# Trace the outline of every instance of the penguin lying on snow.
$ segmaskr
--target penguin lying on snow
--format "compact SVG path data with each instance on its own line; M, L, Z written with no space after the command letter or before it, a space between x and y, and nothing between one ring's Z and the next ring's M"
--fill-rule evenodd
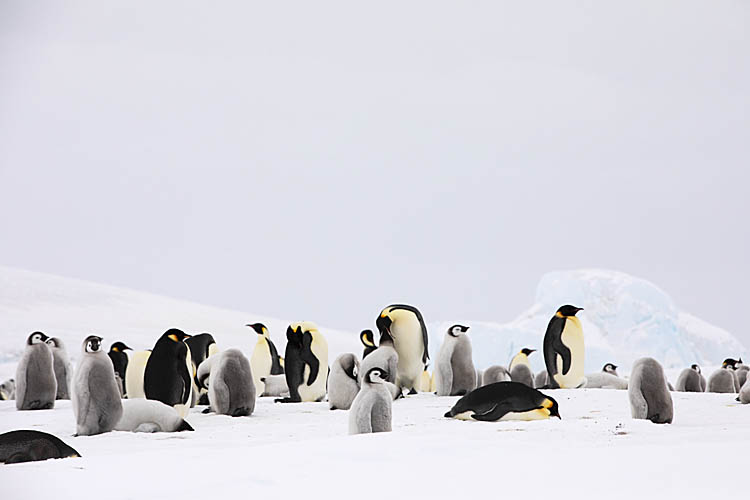
M70 399L70 388L72 376L72 370L68 355L63 342L57 337L48 338L46 342L50 347L53 354L53 361L55 376L57 384L56 397L57 400L65 400Z
M57 384L54 369L54 359L50 346L45 343L48 337L41 332L34 332L28 337L25 351L17 366L15 381L16 381L16 406L18 410L50 409L54 407L57 388Z
M371 368L362 379L361 389L352 403L349 415L349 434L356 434L382 432L390 432L392 428L392 397L385 385L388 374L379 368Z
M472 349L470 340L466 333L470 327L459 325L453 325L447 331L440 349L435 367L437 390L438 396L463 395L476 388L476 373L472 359Z
M16 385L15 383L15 379L11 378L0 384L0 400L11 400L15 399L15 389Z
M535 349L523 348L520 352L515 355L510 362L508 370L512 381L522 383L530 387L534 388L534 374L529 363L528 356L535 352Z
M655 359L646 357L638 360L634 363L631 373L628 390L631 409L631 414L634 419L648 419L657 424L666 423L672 423L673 417L673 403L662 367Z
M676 385L676 390L680 392L705 392L706 388L706 381L701 372L700 366L694 363L691 367L683 370L678 377Z
M270 375L261 378L261 382L263 382L264 388L264 392L260 395L263 397L289 397L289 389L286 380L285 374L281 374L279 375Z
M7 464L63 458L73 458L81 456L77 451L55 436L47 433L33 430L17 430L0 434L0 462Z
M584 388L591 388L614 389L621 390L627 390L628 386L628 381L619 377L616 370L617 366L611 363L607 363L600 372L589 374L585 376L585 381Z
M122 415L113 430L119 431L140 432L170 432L193 431L194 429L178 414L176 409L159 401L143 399L122 400L123 410Z
M328 386L328 396L329 408L332 410L340 409L345 411L349 409L360 388L360 384L358 378L360 365L359 361L354 354L348 353L339 356L334 360L329 377Z
M101 337L92 335L85 339L82 346L82 356L75 373L73 397L73 411L76 417L77 435L93 435L112 431L122 415L122 406L120 394L115 379L115 374L111 359L101 349Z
M448 418L455 418L465 420L491 421L506 420L533 420L548 419L552 417L560 418L558 404L554 399L524 384L516 382L497 382L477 389L462 397L444 416Z

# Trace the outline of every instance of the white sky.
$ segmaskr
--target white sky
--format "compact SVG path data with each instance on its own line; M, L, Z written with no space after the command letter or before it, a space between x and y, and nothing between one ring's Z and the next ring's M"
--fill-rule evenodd
M0 260L2 264L126 286L277 317L310 319L332 327L355 329L374 326L374 317L387 302L406 301L420 307L428 320L458 318L507 321L531 305L539 276L550 270L584 267L615 268L650 280L669 292L683 309L728 329L750 345L747 321L750 240L750 3L731 1L622 2L382 2L368 7L352 2L250 2L222 4L199 2L1 2L0 7Z

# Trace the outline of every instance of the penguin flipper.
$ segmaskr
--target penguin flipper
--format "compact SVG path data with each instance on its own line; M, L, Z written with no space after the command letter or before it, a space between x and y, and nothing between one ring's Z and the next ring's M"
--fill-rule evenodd
M306 385L310 386L314 383L318 375L320 363L312 351L311 344L312 346L312 335L309 333L305 333L302 342L302 349L300 355L301 359L310 366L310 371Z
M553 377L557 372L557 361L556 356L558 351L556 339L558 342L561 337L565 322L564 318L560 318L555 316L549 322L543 343L543 347L545 364L549 377L549 383L554 380Z
M508 413L512 409L508 403L499 403L492 408L486 412L482 413L475 413L471 415L472 419L480 421L496 421L500 419Z

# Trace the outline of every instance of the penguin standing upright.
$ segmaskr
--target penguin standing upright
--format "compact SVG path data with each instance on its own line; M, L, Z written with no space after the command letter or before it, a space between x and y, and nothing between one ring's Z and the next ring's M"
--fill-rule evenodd
M426 325L420 312L414 306L399 304L394 304L383 309L376 321L376 325L381 335L381 343L383 333L387 332L389 337L393 339L395 349L398 354L398 366L396 378L396 385L400 388L409 390L409 394L416 394L420 379L429 358L428 349L428 337Z
M267 327L261 323L247 324L258 336L250 361L251 367L253 374L255 386L259 395L265 393L265 384L261 379L271 375L277 375L284 374L284 369L281 364L277 349L270 337Z
M655 359L646 357L638 360L633 364L628 389L632 418L637 419L648 419L657 424L672 423L673 417L673 403L662 366Z
M133 350L123 342L119 341L112 344L108 353L107 353L113 364L114 370L121 379L123 386L123 395L127 397L127 390L126 375L129 359L126 350Z
M545 363L549 377L548 384L550 388L578 388L585 382L584 373L584 338L580 321L575 315L583 309L570 305L565 305L559 308L548 324L543 343Z
M140 351L136 351L130 356L128 364L126 368L126 377L123 385L127 388L127 399L142 398L146 398L144 390L144 377L146 365L151 354L151 350L144 350Z
M517 382L522 383L530 387L534 388L534 379L535 377L528 359L529 355L536 351L535 349L523 348L512 359L509 365L509 371L511 376L511 380Z
M470 340L466 333L470 328L462 325L453 325L447 331L440 349L435 367L437 390L439 396L463 395L475 389L476 385L476 372L472 359L472 349Z
M72 369L68 355L63 342L58 337L50 337L46 342L52 350L55 375L57 384L56 399L61 400L70 399L70 388L72 376Z
M77 435L95 435L113 430L122 415L122 406L120 394L116 381L114 368L111 359L102 351L101 338L92 334L86 338L82 345L82 355L74 376L73 405L73 410L76 417Z
M276 399L276 402L288 403L293 402L305 402L320 401L325 397L328 372L328 345L326 339L319 331L316 325L311 322L306 321L291 324L287 329L287 343L285 353L285 374L290 395L285 398Z
M340 409L345 411L349 409L360 388L360 383L358 378L360 365L359 361L355 355L351 353L346 353L337 357L332 364L328 385L328 396L329 408L332 410Z
M18 410L50 409L54 407L56 397L57 385L54 369L54 359L50 346L46 344L47 336L41 332L34 332L28 337L25 351L17 366L15 381L16 381L16 406Z
M188 370L187 357L189 352L184 340L191 337L178 329L170 329L163 334L156 343L146 364L144 375L144 392L147 399L154 399L175 407L182 418L186 416L190 406L193 380L192 373Z
M388 375L380 368L374 367L367 371L362 378L361 389L354 399L349 414L349 434L356 434L380 432L390 432L392 428L392 396L385 385Z
M737 387L738 382L735 376L734 371L731 367L727 366L727 367L717 369L709 376L707 386L707 392L720 393L735 393L740 391Z
M202 333L186 338L185 342L190 352L190 364L191 371L194 375L193 386L192 390L193 394L193 399L191 402L191 407L195 406L195 403L200 404L208 404L208 398L207 391L199 387L197 379L197 370L201 363L209 357L218 352L218 347L212 335L208 333Z
M362 360L378 348L377 347L374 342L374 336L372 330L367 329L360 332L360 339L364 347Z

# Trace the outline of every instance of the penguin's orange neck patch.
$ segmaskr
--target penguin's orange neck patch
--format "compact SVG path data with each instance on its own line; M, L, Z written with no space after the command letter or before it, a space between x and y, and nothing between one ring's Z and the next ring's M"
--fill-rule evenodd
M175 334L171 334L167 337L169 338L173 341L176 342L180 342Z

